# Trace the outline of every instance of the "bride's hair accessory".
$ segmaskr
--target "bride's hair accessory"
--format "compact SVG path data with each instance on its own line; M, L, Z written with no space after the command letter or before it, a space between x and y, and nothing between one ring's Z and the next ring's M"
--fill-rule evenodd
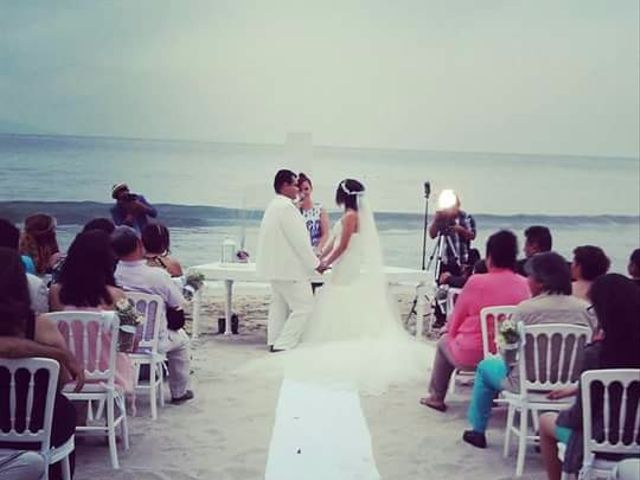
M363 196L365 192L363 191L365 190L357 191L350 191L346 185L346 180L340 183L340 187L345 194L355 196Z

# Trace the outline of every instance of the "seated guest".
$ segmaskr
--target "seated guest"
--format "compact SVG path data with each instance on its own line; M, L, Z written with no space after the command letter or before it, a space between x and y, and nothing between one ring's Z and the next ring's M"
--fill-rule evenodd
M599 331L594 342L585 347L581 371L604 369L640 368L640 323L637 318L640 307L640 290L630 279L618 274L607 274L596 279L590 289L590 296L597 319ZM570 408L559 413L544 413L540 419L540 443L545 466L549 480L560 480L562 470L569 473L577 473L582 465L583 445L582 405L580 387L571 390L554 392L553 398L561 398L576 393L574 404ZM603 425L602 410L596 408L592 423L595 433L602 432ZM557 441L563 442L566 446L563 465L558 458ZM611 419L619 417L619 404L614 400L615 393L612 397ZM594 399L594 405L601 405L601 399ZM633 401L630 395L629 402Z
M48 290L44 282L35 275L31 273L26 273L30 297L31 308L37 316L38 315L49 311L48 294ZM0 219L0 246L14 250L17 252L19 248L20 232L18 228L12 223L4 219ZM33 263L29 256L20 256L26 271L27 271L30 264L34 271Z
M514 322L522 322L526 325L553 323L563 323L587 326L593 329L595 322L588 310L589 304L581 299L571 296L571 279L570 270L566 261L563 257L553 252L535 254L530 258L525 267L528 274L528 283L533 298L521 302L517 307L512 318ZM481 449L486 447L485 433L490 415L493 399L502 390L518 391L519 383L518 368L514 365L507 365L503 358L497 356L483 359L478 365L473 386L471 401L468 411L468 416L472 429L464 432L463 440Z
M122 299L126 299L125 293L115 286L114 272L116 263L115 257L111 247L109 235L102 230L90 230L77 235L70 247L61 271L58 282L50 287L50 302L52 311L73 310L86 310L91 311L114 310L117 302ZM133 364L126 353L118 352L116 363L116 383L123 388L125 392L132 393L134 388L134 373ZM109 338L103 337L105 344L102 353L106 362L109 352L108 348Z
M119 260L115 274L117 284L126 290L159 295L167 305L167 324L160 326L160 350L165 352L168 360L169 382L172 398L172 403L179 404L194 397L193 392L188 389L190 368L189 363L189 339L183 328L185 320L182 307L186 303L181 291L165 270L147 266L144 256L142 243L135 230L129 227L122 226L117 228L112 235L112 246Z
M131 226L139 232L147 225L150 217L157 218L157 211L146 199L143 195L131 193L127 184L123 183L117 183L112 188L112 198L117 202L111 209L111 213L114 224L118 226L123 225Z
M421 404L440 411L447 410L444 401L450 378L455 368L467 368L472 370L483 357L480 311L486 307L504 305L515 305L530 297L527 280L513 271L517 253L517 239L512 232L503 230L491 235L486 244L486 261L489 273L472 275L466 283L459 296L449 321L446 326L446 334L440 338L433 366L429 388L430 395L421 399Z
M41 480L45 471L46 466L44 458L39 452L31 451L8 449L0 449L0 478L14 480Z
M170 256L170 237L168 228L159 222L154 224L148 224L143 228L141 237L145 252L145 257L147 264L152 267L158 267L167 271L171 277L179 277L183 275L182 267L179 261Z
M516 265L516 272L526 277L526 273L524 267L528 259L535 254L551 251L552 247L552 236L550 230L545 226L534 225L527 228L524 233L525 235L525 243L524 248L525 258L518 261Z
M115 229L115 225L110 219L98 217L91 220L85 224L82 231L85 232L91 230L101 230L110 235Z
M589 302L588 290L595 279L607 273L610 265L609 259L601 248L589 245L576 247L573 252L574 258L571 267L571 273L574 281L572 285L572 294Z
M26 339L53 349L66 352L62 357L70 358L72 354L67 351L65 342L56 325L44 316L36 317L29 307L29 295L24 267L18 253L13 249L0 248L0 337L10 337L15 339L17 345L22 340ZM75 411L70 401L58 392L55 399L51 439L51 445L55 447L63 444L74 434L76 423ZM72 374L65 367L69 363L62 363L60 371L60 383L64 384L72 378ZM62 478L60 462L50 467L50 478ZM25 444L13 444L9 442L0 442L0 448L25 448ZM38 409L43 408L44 396L34 395L34 402ZM0 380L0 390L8 388L6 384L1 384L8 379L4 375ZM36 380L36 389L40 391L45 387ZM74 467L74 457L72 452L70 459L72 472ZM31 345L22 343L22 347L29 349ZM0 424L8 421L0 418ZM34 445L32 449L39 449L39 445ZM37 349L33 349L34 354L40 353ZM76 388L83 386L81 380ZM3 416L8 412L4 409ZM14 358L21 354L16 355L14 350Z
M633 251L630 257L628 265L628 273L632 280L640 287L640 248Z
M25 219L23 234L20 240L20 250L22 254L30 257L35 266L35 273L39 276L48 275L52 275L62 257L56 238L56 222L54 218L45 214L38 213L30 216Z

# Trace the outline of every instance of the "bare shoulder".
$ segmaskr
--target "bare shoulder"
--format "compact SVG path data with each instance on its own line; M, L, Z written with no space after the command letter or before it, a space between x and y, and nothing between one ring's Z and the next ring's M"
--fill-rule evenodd
M126 298L126 296L125 292L121 289L117 287L113 286L107 286L108 291L111 296L113 304L117 303L120 300Z
M358 213L354 210L347 210L342 218L343 228L349 231L357 231L358 227Z

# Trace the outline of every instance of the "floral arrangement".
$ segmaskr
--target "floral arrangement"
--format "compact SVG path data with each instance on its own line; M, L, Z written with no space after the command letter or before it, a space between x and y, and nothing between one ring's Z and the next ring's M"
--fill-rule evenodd
M509 345L519 344L520 340L520 330L517 325L512 319L506 319L499 324L498 333L499 333L498 340L497 338L499 346L503 347Z
M198 291L204 284L205 276L200 272L192 272L187 275L185 281L185 285L191 287L194 291Z
M183 288L183 295L187 301L191 301L194 295L204 284L205 277L202 273L198 272L192 272L187 275L185 279L185 284Z
M118 301L115 306L115 312L120 321L119 346L119 351L124 352L129 352L133 350L133 343L137 326L142 323L142 317L136 309L133 300L124 298Z
M507 365L512 365L517 364L519 348L521 340L521 331L517 323L508 318L499 324L497 341L499 349Z

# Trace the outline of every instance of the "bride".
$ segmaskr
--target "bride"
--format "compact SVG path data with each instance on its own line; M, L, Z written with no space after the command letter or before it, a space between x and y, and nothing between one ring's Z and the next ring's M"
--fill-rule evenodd
M331 268L331 276L318 293L315 308L308 322L299 348L285 355L285 375L290 378L357 388L361 393L379 394L387 390L390 385L425 378L430 358L429 348L409 336L404 329L387 288L381 246L373 215L368 203L364 185L355 179L345 179L338 184L335 203L344 208L344 214L334 227L331 240L321 255L320 270Z

